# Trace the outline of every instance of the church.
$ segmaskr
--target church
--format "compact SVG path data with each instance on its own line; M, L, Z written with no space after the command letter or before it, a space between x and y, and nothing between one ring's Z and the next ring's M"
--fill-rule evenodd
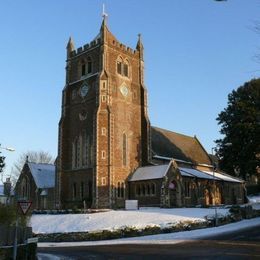
M59 123L58 156L56 161L55 184L55 207L64 209L76 207L83 208L83 203L89 207L96 208L123 208L126 199L138 200L140 206L180 207L187 206L243 203L245 195L244 181L218 171L213 168L211 159L197 138L176 133L150 125L147 107L147 90L144 80L144 48L140 34L138 38L136 48L132 49L119 42L109 30L104 16L99 33L91 42L76 49L71 37L67 45L66 74L65 86L62 92L62 98L61 117Z

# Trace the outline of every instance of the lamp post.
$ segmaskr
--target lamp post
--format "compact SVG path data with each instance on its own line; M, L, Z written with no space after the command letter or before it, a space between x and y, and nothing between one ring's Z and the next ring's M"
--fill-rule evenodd
M16 218L15 233L14 241L13 252L13 259L16 260L17 252L17 236L18 220L17 216L16 214ZM0 149L5 150L12 152L16 151L15 150L14 148L8 147L2 147L0 143ZM3 183L3 174L1 177Z
M215 166L214 159L212 159L212 171L213 175L214 191L214 198L215 214L215 225L217 228L218 224L218 217L217 213L216 200L216 186L215 171ZM213 157L214 155L214 151L216 148L217 147L212 147L212 152L211 150Z
M12 152L16 151L15 150L14 148L8 147L2 147L0 143L0 149L5 150ZM1 174L1 180L3 183L3 174Z

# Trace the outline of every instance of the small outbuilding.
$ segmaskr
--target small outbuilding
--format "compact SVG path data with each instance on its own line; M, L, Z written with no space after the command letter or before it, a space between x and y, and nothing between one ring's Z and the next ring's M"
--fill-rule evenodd
M24 165L15 187L15 195L17 200L23 200L21 199L32 201L32 209L51 209L54 207L55 187L55 165L51 164L39 163L26 162Z

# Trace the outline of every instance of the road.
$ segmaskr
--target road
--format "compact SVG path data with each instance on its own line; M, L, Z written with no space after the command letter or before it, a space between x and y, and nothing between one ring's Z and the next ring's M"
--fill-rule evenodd
M260 259L260 225L256 227L241 230L224 235L212 237L206 240L200 240L169 245L156 244L158 245L125 245L85 246L79 247L39 248L37 252L45 254L52 254L51 258L42 257L41 260L50 259L55 259L54 255L61 257L56 259L72 260L85 259L101 260L106 259L118 259L122 260L129 259L190 259Z

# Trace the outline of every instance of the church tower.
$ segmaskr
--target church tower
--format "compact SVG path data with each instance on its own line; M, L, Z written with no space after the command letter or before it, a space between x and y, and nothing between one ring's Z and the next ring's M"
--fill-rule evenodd
M61 208L83 207L84 200L88 207L103 208L124 207L124 200L128 198L128 188L127 181L130 174L137 168L148 163L149 159L150 127L147 110L147 93L144 84L144 73L143 46L140 34L135 51L125 46L116 39L108 29L106 22L106 17L104 17L100 31L96 38L88 44L76 49L71 37L67 45L66 84L62 93L62 111L59 126L59 137L56 180L57 202Z

